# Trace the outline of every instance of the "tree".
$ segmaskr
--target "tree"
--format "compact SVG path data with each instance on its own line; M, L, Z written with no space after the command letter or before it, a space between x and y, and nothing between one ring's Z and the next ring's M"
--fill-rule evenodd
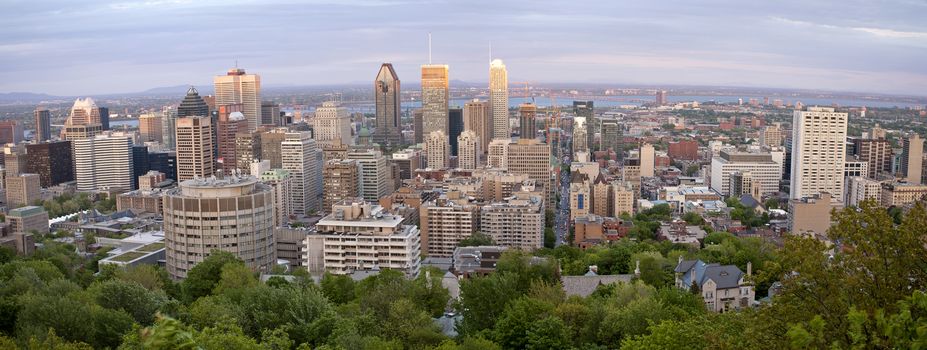
M458 245L459 247L478 246L488 246L495 245L494 240L490 236L477 231L470 236L460 241Z
M94 283L88 290L99 305L105 308L124 311L133 317L135 321L143 325L150 325L154 320L154 315L167 300L167 297L161 292L153 292L146 289L136 282L129 282L121 280L110 280L102 282Z
M221 269L220 279L213 292L215 294L220 294L227 291L247 289L256 286L259 282L251 269L243 264L225 264Z
M555 248L556 244L556 236L555 232L553 228L548 227L544 229L544 242L543 244L545 248L551 249Z
M229 252L213 250L207 258L202 262L197 264L189 270L187 277L181 284L181 288L184 301L190 303L202 296L210 295L216 287L220 281L223 268L226 264L243 264L243 262Z
M493 333L495 339L503 348L510 349L524 348L526 339L534 323L551 315L554 307L550 304L539 300L527 297L522 297L509 304L496 322ZM542 342L539 338L537 341Z
M518 298L522 293L518 288L518 276L508 273L497 273L482 277L475 277L463 280L460 287L461 297L457 310L461 310L463 321L457 328L460 333L466 335L475 335L480 331L493 328L497 320L504 310L509 301Z
M337 304L343 304L351 301L355 299L355 282L348 275L336 275L329 273L325 273L320 283L320 286L323 293L328 299Z
M689 212L685 214L684 214L682 218L685 221L690 225L699 226L703 225L705 222L704 218L702 216L695 212Z

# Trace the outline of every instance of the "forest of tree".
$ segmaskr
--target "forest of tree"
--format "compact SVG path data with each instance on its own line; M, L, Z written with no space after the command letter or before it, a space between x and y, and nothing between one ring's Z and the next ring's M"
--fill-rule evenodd
M126 269L96 267L96 257L80 257L70 245L46 241L33 257L20 257L0 247L0 349L564 349L801 349L814 348L865 349L925 349L927 344L927 214L921 203L901 215L898 223L888 211L869 203L835 213L836 223L828 234L837 245L827 245L815 239L790 236L780 248L757 239L743 239L722 232L709 235L702 250L664 243L625 240L584 251L568 247L541 250L536 255L549 258L538 264L529 253L511 251L503 255L494 274L462 280L459 300L454 301L441 283L442 272L426 268L415 280L390 269L358 282L346 276L325 275L317 285L305 272L294 272L292 282L278 276L263 282L239 260L227 253L217 252L191 270L187 279L174 283L160 267L144 266ZM758 295L764 295L773 281L781 284L771 301L753 309L718 314L707 311L698 295L672 287L672 270L678 257L742 266L751 261ZM600 274L626 273L641 260L641 277L629 283L602 286L589 297L565 297L559 275L584 274L588 265L598 265ZM433 319L455 309L461 316L455 337L446 336Z

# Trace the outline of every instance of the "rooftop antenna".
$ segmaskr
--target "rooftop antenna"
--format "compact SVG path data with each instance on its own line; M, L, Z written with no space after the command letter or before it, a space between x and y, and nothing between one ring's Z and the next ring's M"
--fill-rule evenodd
M239 60L235 59L235 68L238 69L238 61Z
M432 64L432 36L430 31L428 34L428 51L429 65Z
M489 44L489 59L490 63L491 63L493 59L492 52L492 43L490 39Z

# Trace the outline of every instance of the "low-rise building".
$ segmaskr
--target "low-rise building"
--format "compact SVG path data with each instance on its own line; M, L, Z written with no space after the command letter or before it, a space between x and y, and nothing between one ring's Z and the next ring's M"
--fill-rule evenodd
M927 185L902 183L887 183L882 185L881 194L881 205L885 207L902 206L910 204L927 196Z
M753 284L751 280L752 267L750 262L747 266L747 273L745 274L735 265L708 264L699 260L683 260L681 257L675 269L675 284L679 289L692 290L695 285L703 299L705 305L710 311L721 312L751 307L755 302L755 293Z
M10 210L6 217L10 224L10 231L14 233L31 233L36 232L41 234L45 234L49 232L49 220L48 213L42 207L34 206L27 206Z
M543 247L543 234L545 217L543 196L534 195L529 193L519 193L503 201L484 205L481 210L480 223L481 232L491 237L498 244L502 246L520 249L526 251L532 251Z
M789 231L794 234L810 235L812 236L821 235L825 235L831 224L831 210L834 208L829 193L823 193L816 197L801 199L793 199L789 201Z

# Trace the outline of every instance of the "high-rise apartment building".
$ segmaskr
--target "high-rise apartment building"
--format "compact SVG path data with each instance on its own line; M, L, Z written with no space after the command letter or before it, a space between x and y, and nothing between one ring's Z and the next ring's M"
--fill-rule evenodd
M924 140L918 134L914 134L903 140L903 148L901 156L900 172L909 183L916 184L920 184L921 182L923 167L924 145Z
M421 66L422 104L422 134L423 138L435 131L441 131L447 136L449 132L448 126L449 92L449 69L447 65L436 65L430 64Z
M636 192L631 182L614 182L612 185L612 192L611 197L613 201L613 207L612 205L613 212L610 216L618 218L625 214L633 215L636 197Z
M159 143L163 142L162 134L163 130L163 122L161 114L147 113L139 116L138 120L139 122L139 131L140 137L139 141L143 143L146 142L155 142Z
M293 213L297 215L305 215L309 212L319 210L321 190L321 178L319 162L321 158L316 142L311 137L310 132L287 132L284 141L280 144L282 169L289 171L291 178L291 199Z
M260 155L259 159L264 160L268 160L270 163L270 168L282 168L281 145L286 138L286 134L290 131L285 128L277 128L261 133L259 138L260 144Z
M209 177L215 173L215 162L213 156L213 130L211 117L205 116L193 116L177 118L175 132L177 177L179 181Z
M332 144L337 139L339 144L349 145L353 145L354 141L351 132L351 122L349 114L346 108L339 105L335 102L324 102L321 107L316 108L313 121L313 137L321 146Z
M271 187L274 194L274 226L279 227L283 226L288 222L290 214L292 216L292 202L290 196L292 192L291 185L291 178L287 170L279 169L271 169L260 174L260 181Z
M468 199L457 192L450 192L437 199L422 204L419 208L422 246L422 253L431 257L451 257L454 250L458 245L460 241L469 237L479 229L480 206L469 203Z
M783 134L783 130L779 122L774 124L765 126L761 132L760 137L760 144L764 146L773 147L777 147L782 145Z
M246 74L245 70L236 67L229 70L226 75L221 75L214 78L216 101L216 106L236 104L241 104L243 113L248 122L248 131L255 131L261 123L262 115L261 106L261 80L259 75L253 74Z
M667 105L667 91L665 90L657 90L655 96L655 102L657 106L662 106Z
M646 143L640 146L639 155L641 170L641 177L653 177L655 174L655 151L653 145Z
M217 113L217 124L215 128L217 134L216 138L217 144L216 148L218 157L216 161L218 170L222 170L225 174L230 174L238 169L238 154L237 135L241 133L247 133L248 124L247 120L241 111L241 105L219 105Z
M537 107L531 103L524 103L519 106L518 112L519 116L520 138L525 139L535 139L537 136L537 128L536 121Z
M543 246L543 235L545 215L544 210L544 197L528 193L520 193L501 202L496 202L482 206L480 216L480 232L490 236L497 245L518 249L529 252L539 249Z
M359 189L360 195L365 201L372 202L377 202L380 198L389 194L393 190L391 185L388 180L390 177L390 167L386 158L379 150L373 149L351 149L347 155L347 159L351 159L356 160L359 168Z
M402 136L401 132L402 128L400 117L401 107L401 92L400 81L391 63L383 63L380 68L374 82L374 93L376 109L376 129L373 141L383 146L399 146L402 142Z
M0 143L5 144L10 143L17 144L23 141L23 129L21 123L17 120L2 120L0 123Z
M570 180L569 192L570 212L570 220L572 221L579 217L585 216L591 213L592 209L592 205L591 182L585 174L579 173L575 173Z
M41 187L39 175L25 173L17 175L7 175L5 179L6 207L11 208L30 205L37 200L41 199Z
M74 181L74 167L71 141L57 141L26 145L26 172L39 175L41 186L47 188L66 182Z
M510 173L517 174L527 174L536 184L544 189L545 193L545 199L549 199L551 189L550 146L535 139L533 140L518 140L518 142L509 144L507 148L506 161L506 167Z
M481 141L475 132L471 130L465 130L458 138L458 167L462 169L475 169L480 167L480 159L482 155L481 148Z
M491 110L493 130L493 139L509 139L511 136L508 111L508 85L506 65L499 59L491 60L490 67L490 76L489 80L490 84L490 97L489 101Z
M255 177L226 176L221 178L201 178L179 182L179 187L166 192L163 202L165 249L167 271L173 279L185 278L190 269L207 258L216 250L230 252L241 260L254 271L270 271L276 263L276 255L274 233L274 197L271 187L259 182Z
M359 167L357 161L352 159L333 159L325 162L323 169L324 186L323 187L323 212L330 212L333 205L346 199L357 198L359 191Z
M493 129L492 116L490 112L490 106L489 102L476 99L465 103L463 111L464 129L475 132L480 141L480 149L484 151L488 150L488 146L493 137Z
M851 177L846 180L848 181L847 200L846 205L859 207L861 202L865 200L873 200L877 203L881 202L882 181L875 180L863 177Z
M435 131L426 136L425 144L425 150L427 159L426 164L428 168L435 169L444 169L448 167L450 155L449 144L447 135L440 131Z
M893 158L893 152L891 143L886 139L882 138L880 139L856 139L855 142L857 153L859 160L867 162L869 167L868 173L871 178L878 178L884 176L893 176L892 168Z
M34 141L37 143L50 140L51 138L50 112L47 108L41 107L37 107L34 112L35 133L34 137Z
M133 186L133 172L132 141L130 137L115 133L97 135L92 138L77 139L72 141L73 147L75 176L78 191L85 192L117 190L131 190Z
M487 165L492 168L501 169L506 169L508 166L508 149L511 142L509 139L494 139L488 144L487 161Z
M805 110L795 110L793 116L792 154L791 161L791 189L790 198L795 199L809 198L824 193L829 193L832 201L842 201L842 195L844 187L844 176L846 153L845 146L848 122L848 113L835 112L834 108L820 107L809 107Z

